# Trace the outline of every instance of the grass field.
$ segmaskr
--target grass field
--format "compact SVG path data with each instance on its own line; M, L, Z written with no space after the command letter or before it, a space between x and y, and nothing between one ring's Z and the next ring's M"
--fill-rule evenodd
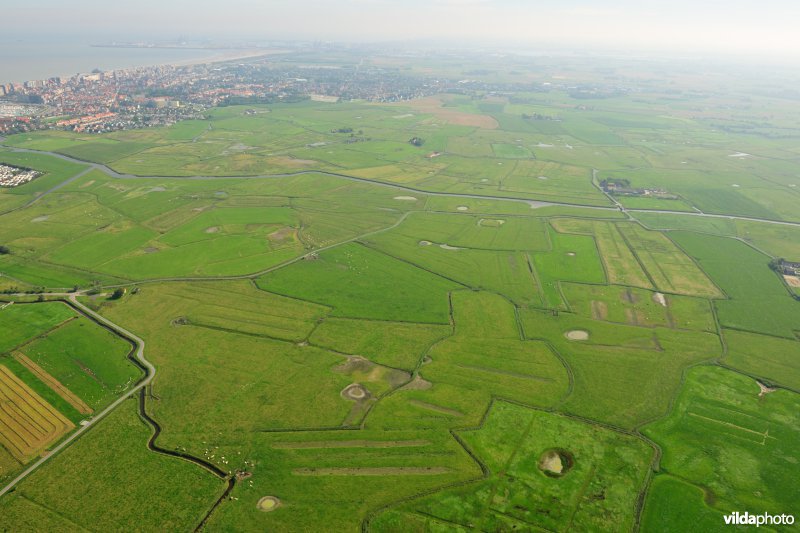
M414 531L435 530L443 526L458 530L475 529L483 531L518 530L540 530L560 531L574 528L582 530L625 531L631 529L636 516L635 495L642 486L653 450L641 440L559 415L532 410L516 405L499 401L494 403L483 426L476 430L458 432L466 445L488 470L486 479L457 488L441 491L391 509L377 516L370 524L373 531ZM554 451L561 456L557 463L560 474L547 475L542 459Z
M756 381L718 367L697 367L688 373L687 382L670 416L645 428L645 433L663 447L662 471L693 485L704 492L701 499L699 492L680 487L683 498L691 498L690 516L712 514L701 509L706 505L725 513L746 508L752 513L769 512L773 514L798 513L798 488L792 481L799 467L792 459L797 454L798 438L798 399L796 394L785 391L772 392L761 397ZM650 494L647 507L666 505L657 498L670 498L670 492L678 489L673 485ZM652 512L645 512L645 525L665 519Z
M591 237L579 235L561 234L551 230L550 236L553 247L549 253L535 255L533 263L541 286L543 298L546 307L558 309L566 307L561 293L560 282L567 281L593 283L603 283L607 280L595 242Z
M697 330L711 332L716 332L716 326L711 306L707 300L677 295L665 295L657 292L628 287L564 283L560 286L570 308L579 315L588 318L637 326L652 327L656 326Z
M657 288L662 291L693 296L716 297L721 296L720 292L697 265L677 247L668 237L661 233L648 231L636 225L617 226L622 235L635 252L636 257L647 272Z
M209 472L195 465L151 452L145 446L151 431L135 413L135 401L131 399L98 426L88 438L82 438L28 479L13 493L0 500L3 527L14 530L34 530L44 528L58 530L116 530L134 523L144 530L164 529L192 529L199 523L209 507L224 489L224 484ZM77 506L84 508L80 513L73 512ZM82 505L91 500L92 506ZM81 491L73 490L79 484Z
M724 330L724 337L728 348L727 355L722 359L724 363L752 375L757 376L772 384L778 384L800 391L800 342L792 340L734 330Z
M320 254L318 258L305 260L260 278L257 284L263 289L333 307L335 316L414 322L447 323L447 307L446 292L458 285L441 277L357 244L349 244Z
M642 265L632 251L623 237L617 224L606 222L565 218L553 219L553 225L559 232L593 235L602 259L610 283L646 288L653 288L652 282L644 270Z
M132 348L130 344L108 331L81 317L18 349L21 355L42 369L94 410L104 407L120 394L132 386L141 377L141 371L126 358Z
M0 353L4 353L14 348L20 344L55 327L61 323L77 316L68 306L60 303L47 303L38 305L25 305L21 304L6 306L0 303L2 319L0 323Z
M30 460L137 383L143 374L129 358L132 345L57 301L6 305L5 300L36 301L38 287L62 295L76 287L80 301L147 342L144 355L158 370L146 391L146 411L161 427L157 445L202 459L237 479L231 493L214 507L226 483L199 466L146 448L153 431L128 400L0 499L0 530L193 530L210 511L206 531L716 531L729 511L799 513L797 484L800 303L768 264L774 256L800 262L799 228L735 216L800 222L797 164L800 112L788 93L766 91L777 72L751 83L710 69L696 79L685 64L674 76L655 62L587 61L544 55L376 56L331 48L324 58L311 50L284 55L275 65L326 73L379 69L388 75L464 80L457 93L389 104L360 101L280 103L208 108L201 118L168 126L98 134L47 131L18 134L0 141L0 162L39 169L43 177L0 194L0 289L28 292L0 297L1 481L11 479ZM662 189L680 200L620 196L621 210L599 188L602 179L628 180L633 188ZM42 153L14 152L12 148L50 151L108 165L125 177ZM119 299L108 297L119 285L127 289Z
M768 266L770 258L741 242L728 238L705 236L692 233L676 232L672 235L679 244L698 260L701 266L727 295L729 299L716 301L721 324L728 327L789 338L794 338L800 322L800 302L793 300L784 284Z

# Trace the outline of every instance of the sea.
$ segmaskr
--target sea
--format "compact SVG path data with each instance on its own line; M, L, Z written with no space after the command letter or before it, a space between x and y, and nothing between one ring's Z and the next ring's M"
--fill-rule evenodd
M103 71L153 65L183 63L218 58L222 51L209 49L143 48L103 47L92 46L95 42L86 42L70 39L63 40L23 38L0 38L0 84L19 83L30 80L39 80L57 76L68 77L80 73L88 73L95 69Z

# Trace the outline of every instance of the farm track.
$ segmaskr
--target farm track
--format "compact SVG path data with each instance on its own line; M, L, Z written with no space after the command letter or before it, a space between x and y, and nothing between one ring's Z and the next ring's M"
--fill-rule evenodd
M96 313L77 301L75 294L54 293L50 295L68 299L63 302L96 323L131 342L135 346L129 357L145 374L141 380L106 408L95 415L66 439L51 450L49 454L36 461L0 490L0 497L14 490L15 486L35 471L47 461L63 450L127 400L138 394L139 415L154 430L147 442L148 449L153 452L193 463L207 470L226 483L227 487L196 527L195 531L201 530L218 505L228 496L235 486L236 478L229 475L214 464L189 454L159 447L155 442L163 429L146 411L146 389L155 376L156 369L144 356L145 342L139 337Z
M430 196L518 202L524 203L533 208L552 206L571 207L596 210L621 212L632 218L632 213L651 213L739 220L800 227L800 222L733 215L653 209L627 209L615 200L611 200L615 206L601 206L586 204L549 201L518 197L439 192L428 191L404 185L396 184L334 172L322 170L308 170L286 173L244 176L143 176L119 173L106 165L78 159L55 152L10 147L6 147L13 152L43 154L70 162L90 166L85 170L41 194L25 205L15 209L21 209L30 205L46 195L81 177L92 170L98 170L113 178L122 179L161 179L206 180L260 179L281 178L318 174Z

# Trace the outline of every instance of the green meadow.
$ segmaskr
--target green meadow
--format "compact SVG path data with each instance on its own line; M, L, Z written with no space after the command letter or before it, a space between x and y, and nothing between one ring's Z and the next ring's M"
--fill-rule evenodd
M205 110L203 118L165 127L96 134L45 131L8 136L0 146L0 162L40 170L42 177L0 195L0 308L0 363L76 427L135 386L144 374L131 360L132 343L59 301L69 291L98 314L145 340L144 356L157 370L141 401L131 398L0 498L0 530L185 531L649 531L722 530L722 515L732 511L797 513L798 395L800 388L800 304L788 281L769 267L775 257L800 262L797 108L793 100L749 93L750 87L722 83L715 98L695 90L695 80L643 69L636 93L583 91L621 75L622 64L568 68L569 90L561 61L540 57L541 70L530 70L520 58L464 59L375 57L373 65L392 71L517 84L513 91L488 93L466 84L462 92L388 104L357 101L233 105ZM605 179L628 180L631 188L656 189L667 193L609 197L600 186ZM0 445L0 479L7 481L25 467ZM28 364L20 353L85 403L93 413L84 412ZM147 447L155 429L157 448L194 458L194 463ZM324 64L349 65L347 52L335 52Z

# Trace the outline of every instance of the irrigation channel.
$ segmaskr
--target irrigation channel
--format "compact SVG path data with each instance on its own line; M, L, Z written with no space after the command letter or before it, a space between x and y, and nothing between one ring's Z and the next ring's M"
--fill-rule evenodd
M136 335L96 313L77 300L78 293L50 293L45 296L57 298L94 322L131 342L134 347L129 357L144 373L144 377L130 389L101 411L90 418L68 437L50 450L47 455L42 457L28 467L0 490L0 497L11 491L23 480L85 433L123 403L138 393L139 415L152 427L153 431L147 443L148 449L154 452L188 461L206 469L228 484L226 489L214 504L197 527L197 531L202 528L218 505L228 496L235 486L236 476L230 475L215 465L203 459L184 453L159 447L156 441L162 430L161 426L146 413L147 387L155 377L156 368L144 355L145 341ZM37 305L32 302L25 305Z
M462 193L434 192L408 186L353 176L342 173L319 170L306 170L289 173L284 173L244 176L144 176L119 173L106 165L79 159L55 152L10 147L4 146L13 152L43 154L76 164L88 165L88 168L44 192L26 204L11 211L15 211L27 207L45 196L78 179L92 170L98 170L113 178L120 179L169 179L192 180L261 179L273 179L318 174L424 195L457 198L519 202L524 203L533 208L553 206L571 207L607 211L619 211L633 218L631 213L651 213L739 220L800 227L800 222L796 222L745 216L706 213L701 211L694 212L651 209L628 209L612 199L614 206L599 206L575 203L547 201L521 197L485 195ZM593 168L593 178L597 171Z
M743 216L667 210L641 209L627 209L612 198L613 206L603 206L536 200L528 198L428 191L407 186L352 176L346 174L319 170L309 170L287 173L250 176L142 176L118 173L106 165L82 160L54 152L7 147L13 152L42 154L89 167L45 191L25 204L6 213L23 209L94 170L100 171L112 178L121 179L172 179L185 180L270 179L319 174L422 195L485 200L520 202L533 208L557 206L621 212L634 220L633 213L651 213L739 220L800 227L800 222L794 222ZM202 528L217 506L231 491L235 485L236 475L231 476L205 460L186 454L158 447L155 442L161 431L161 426L146 413L146 388L154 378L157 369L144 357L145 341L127 330L94 312L77 300L78 293L50 292L42 295L60 299L90 319L132 342L135 347L132 359L146 374L137 384L100 412L51 450L49 454L37 460L10 482L0 489L0 497L7 493L47 461L62 451L125 401L138 393L140 416L154 428L147 445L151 451L187 460L205 468L229 485L196 528ZM304 256L300 256L260 272L245 275L196 278L186 277L153 279L135 282L137 284L164 281L209 281L253 278L302 260ZM317 253L367 236L394 228L404 221L408 212L395 223L389 227L313 250Z

